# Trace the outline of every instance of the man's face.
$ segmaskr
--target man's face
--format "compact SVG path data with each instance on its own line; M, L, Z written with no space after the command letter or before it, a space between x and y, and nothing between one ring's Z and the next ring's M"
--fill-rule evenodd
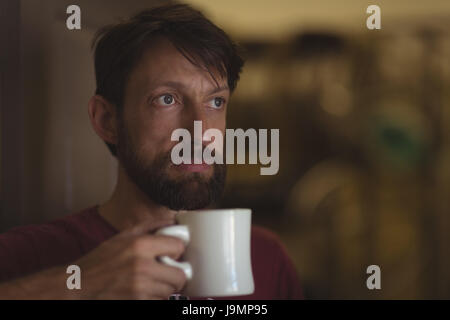
M223 190L226 171L225 165L174 165L171 160L171 149L179 142L170 140L174 129L183 128L190 130L193 142L194 120L201 120L204 131L210 128L219 129L223 135L226 124L226 107L230 95L226 79L221 78L218 74L214 74L216 82L206 70L194 65L183 56L169 41L163 39L150 49L145 51L139 63L131 73L126 84L123 111L119 119L117 151L119 161L132 181L152 200L173 210L203 208L218 198Z

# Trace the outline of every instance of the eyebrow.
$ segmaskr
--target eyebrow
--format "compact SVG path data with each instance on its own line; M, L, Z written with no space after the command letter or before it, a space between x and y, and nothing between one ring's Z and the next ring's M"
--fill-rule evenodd
M166 81L155 86L154 88L156 88L162 86L166 86L173 87L178 89L182 89L186 87L185 86L183 83L175 81ZM225 86L216 87L208 92L207 94L210 95L219 92L227 90L229 90L229 89L228 85L223 85Z

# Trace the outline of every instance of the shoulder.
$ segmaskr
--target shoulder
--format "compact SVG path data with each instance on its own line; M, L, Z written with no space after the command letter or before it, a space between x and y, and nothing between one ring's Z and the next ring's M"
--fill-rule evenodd
M52 222L44 226L64 233L85 241L87 243L96 243L101 242L114 235L117 232L98 214L98 206L96 205L73 214L68 215Z
M21 275L55 265L67 263L79 257L94 247L102 238L103 234L99 234L99 229L100 221L97 222L95 206L50 222L38 224L15 227L4 233L0 234L0 279L11 278L15 275Z
M47 240L58 240L60 242L69 237L78 237L82 234L88 235L92 233L92 221L95 220L95 213L96 207L90 207L79 212L71 214L55 220L38 224L34 224L15 227L0 235L0 241L10 243L14 240L20 242L38 240L41 242Z

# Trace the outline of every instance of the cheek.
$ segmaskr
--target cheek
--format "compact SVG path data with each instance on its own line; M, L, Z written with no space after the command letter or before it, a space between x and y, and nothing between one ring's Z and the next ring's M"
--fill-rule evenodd
M142 151L148 155L153 157L170 151L171 149L177 142L172 142L171 139L172 131L179 127L173 127L172 125L168 124L163 121L159 121L157 122L149 122L144 125L141 130L140 136Z
M173 146L179 142L171 141L171 136L174 130L183 127L180 123L180 113L175 110L161 110L154 108L149 108L146 106L142 106L137 114L133 115L129 123L132 124L140 154L149 159L154 159L162 154L170 152Z

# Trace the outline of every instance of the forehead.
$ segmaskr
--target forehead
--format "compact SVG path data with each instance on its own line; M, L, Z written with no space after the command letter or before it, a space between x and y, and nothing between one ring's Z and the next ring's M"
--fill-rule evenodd
M138 63L130 75L130 80L134 79L147 87L151 87L160 83L172 81L183 81L187 84L195 85L200 79L204 86L213 87L221 86L226 84L226 79L222 78L216 70L210 68L210 72L202 66L195 65L184 56L170 41L165 38L158 38L147 48L144 51Z

